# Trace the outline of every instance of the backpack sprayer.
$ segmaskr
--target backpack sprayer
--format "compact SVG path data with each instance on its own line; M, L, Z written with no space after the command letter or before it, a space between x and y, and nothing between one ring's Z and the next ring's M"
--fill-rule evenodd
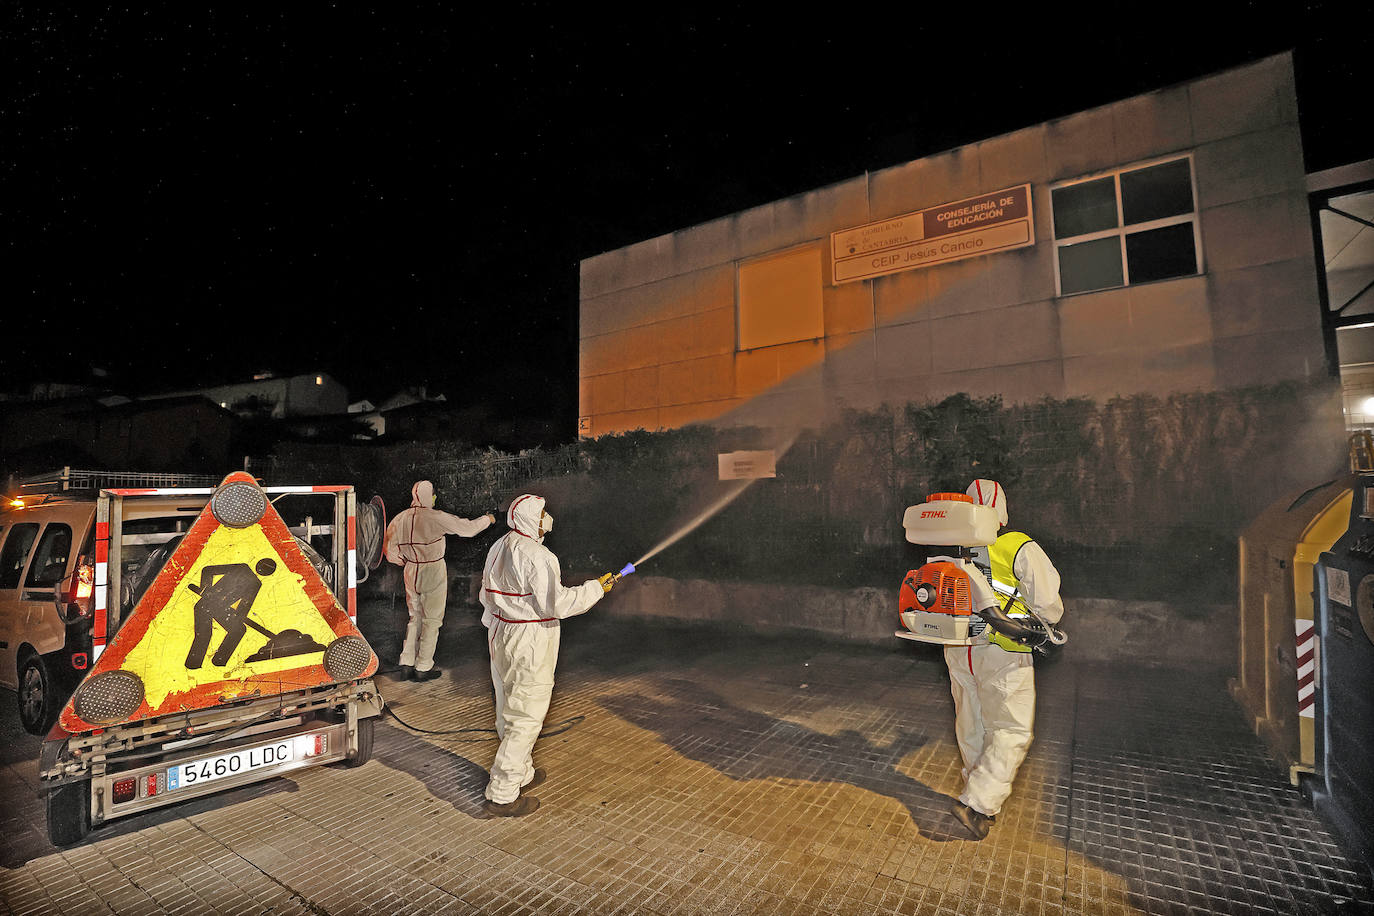
M904 628L894 634L900 638L941 645L971 645L975 641L970 635L972 617L977 615L999 632L1016 641L1039 648L1048 643L1058 646L1067 641L1067 636L1042 619L1015 590L984 575L972 561L973 548L985 548L996 541L999 524L995 509L975 504L970 496L960 493L937 493L927 496L927 502L907 508L902 521L908 543L955 548L947 555L931 556L926 564L905 574L899 592L899 619Z

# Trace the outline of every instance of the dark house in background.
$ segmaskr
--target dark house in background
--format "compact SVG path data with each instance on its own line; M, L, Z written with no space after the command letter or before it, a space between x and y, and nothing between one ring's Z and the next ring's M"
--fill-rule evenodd
M198 395L147 401L130 401L120 398L79 397L40 401L12 401L0 403L0 473L22 477L64 466L89 466L117 469L172 469L185 472L219 472L234 466L239 421L231 412Z

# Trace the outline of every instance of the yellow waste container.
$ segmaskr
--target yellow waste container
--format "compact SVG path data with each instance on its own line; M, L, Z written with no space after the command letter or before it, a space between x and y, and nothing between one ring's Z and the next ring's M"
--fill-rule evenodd
M1288 763L1291 783L1298 786L1301 775L1315 771L1314 707L1315 678L1317 674L1316 644L1313 634L1313 568L1323 551L1329 550L1348 527L1355 479L1352 475L1288 494L1273 503L1245 530L1239 540L1239 567L1238 676L1229 682L1231 693L1246 712L1252 727L1279 761Z

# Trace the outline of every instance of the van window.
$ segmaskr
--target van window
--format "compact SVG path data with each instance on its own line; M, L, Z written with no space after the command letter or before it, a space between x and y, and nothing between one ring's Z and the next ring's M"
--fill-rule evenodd
M26 588L45 588L55 586L65 574L72 545L72 531L69 525L60 523L49 523L45 529L36 551L25 582Z
M0 554L0 590L18 588L21 579L25 563L38 532L39 527L38 523L21 523L13 526L10 530Z

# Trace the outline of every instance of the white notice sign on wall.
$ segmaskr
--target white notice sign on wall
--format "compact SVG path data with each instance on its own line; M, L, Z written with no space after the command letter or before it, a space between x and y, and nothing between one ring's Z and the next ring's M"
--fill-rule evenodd
M719 480L732 480L776 477L776 459L774 449L757 451L741 451L718 454Z

